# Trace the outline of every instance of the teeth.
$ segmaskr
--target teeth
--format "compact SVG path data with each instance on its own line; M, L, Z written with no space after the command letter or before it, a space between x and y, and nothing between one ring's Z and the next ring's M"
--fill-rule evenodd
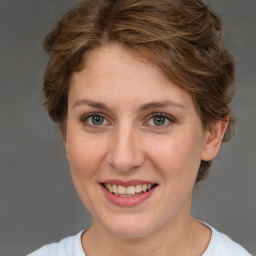
M149 190L152 188L152 184L144 184L140 185L132 186L125 187L120 185L112 184L107 183L106 185L105 183L105 188L115 195L124 197L135 196L136 194L140 194Z
M141 193L142 191L142 185L137 185L135 189L136 194L137 193Z
M117 192L118 194L118 189L117 185L113 184L112 187L112 192L116 194Z
M126 188L124 186L120 186L119 184L118 189L118 193L121 195L128 194L126 192Z
M128 186L126 190L126 194L131 195L135 195L136 188L133 186Z
M143 184L142 187L143 192L146 192L147 190L147 185L145 184Z
M112 185L111 184L107 184L107 189L112 193L113 192Z

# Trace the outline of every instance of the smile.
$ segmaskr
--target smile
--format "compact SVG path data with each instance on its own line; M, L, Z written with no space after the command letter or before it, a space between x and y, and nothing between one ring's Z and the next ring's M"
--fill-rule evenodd
M126 187L121 185L106 183L102 183L102 186L106 189L113 194L117 196L124 197L132 197L137 196L149 191L156 186L158 185L156 184L141 184L128 186Z

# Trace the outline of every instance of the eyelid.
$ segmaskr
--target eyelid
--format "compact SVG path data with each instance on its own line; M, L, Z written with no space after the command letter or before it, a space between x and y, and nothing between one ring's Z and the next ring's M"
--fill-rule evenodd
M176 121L176 119L172 116L168 114L161 112L156 112L149 114L147 118L147 122L146 120L145 124L149 122L149 120L155 117L161 117L165 118L171 123L175 123ZM159 127L155 126L158 128L163 128L169 125L167 124L168 125L158 126Z
M94 112L90 113L82 115L81 120L82 121L86 120L86 118L93 116L100 116L106 118L104 114L99 112Z
M155 112L150 114L149 113L149 118L156 117L164 117L170 120L171 121L175 121L175 118L168 114L161 112Z
M146 122L144 122L144 126L145 124L146 126L150 119L151 119L155 117L163 117L167 119L170 123L172 123L176 122L176 119L172 116L168 114L161 112L154 112L149 114L146 119ZM94 116L99 116L105 119L108 124L111 124L108 117L103 113L99 112L94 112L90 113L87 114L83 115L82 114L81 121L83 123L85 123L87 118ZM91 126L93 125L88 124L90 123L86 123L87 126ZM162 127L162 128L168 126L168 124L163 126ZM104 125L101 125L97 128L101 128L99 127ZM157 127L160 128L161 128L161 126ZM93 126L94 127L96 127L97 126Z

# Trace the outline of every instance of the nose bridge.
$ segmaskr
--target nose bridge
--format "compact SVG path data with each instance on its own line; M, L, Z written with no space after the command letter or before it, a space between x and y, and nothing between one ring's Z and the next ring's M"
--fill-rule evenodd
M139 146L139 136L138 132L135 127L131 124L127 123L123 123L116 127L115 131L112 135L112 137L108 159L109 163L119 172L126 172L140 166L144 162L144 158L143 153Z

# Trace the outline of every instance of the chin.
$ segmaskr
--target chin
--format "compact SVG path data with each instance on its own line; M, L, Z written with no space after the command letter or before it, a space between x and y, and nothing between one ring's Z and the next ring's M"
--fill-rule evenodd
M145 221L145 216L143 220L139 218L135 218L132 216L126 216L128 217L123 217L119 219L115 217L114 224L113 222L106 226L109 232L118 237L129 238L139 238L144 237L151 233L153 230L152 221Z

